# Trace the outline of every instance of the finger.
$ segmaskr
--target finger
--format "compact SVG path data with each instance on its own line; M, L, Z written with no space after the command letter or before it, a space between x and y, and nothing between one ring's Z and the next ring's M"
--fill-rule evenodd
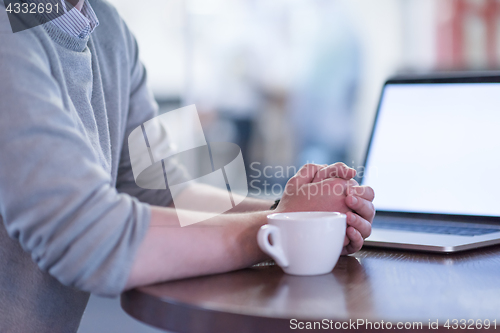
M349 238L345 235L343 247L341 254L342 255L347 255L349 254L346 248L346 247L350 242Z
M347 180L353 178L356 174L356 170L349 167L343 163L339 162L334 164L327 166L318 171L314 181L321 181L330 178L342 178Z
M303 166L297 173L297 174L290 178L289 183L299 187L305 184L310 183L312 182L316 175L318 171L325 167L322 165L314 164L310 163Z
M324 180L330 178L342 178L348 180L354 178L356 175L356 169L350 168L342 162L339 162L334 164L330 165L319 170L316 176L313 181L315 182Z
M348 195L354 195L362 198L369 201L373 201L375 197L375 194L373 189L369 186L358 186L359 184L357 185L349 186L348 192ZM353 181L355 180L350 180Z
M347 184L346 195L353 192L352 188L360 186L356 180L352 179L351 179L347 181Z
M346 234L344 241L343 247L347 246L348 245L350 241L348 237L347 236Z
M348 227L346 231L346 233L350 240L350 242L346 247L347 252L350 253L354 253L358 251L362 248L364 241L361 235L357 230L352 227Z
M356 196L350 195L346 197L345 202L348 207L355 212L360 216L371 223L375 215L375 210L374 206L372 202Z
M358 215L352 212L347 212L347 224L355 229L360 232L361 236L365 239L370 236L372 230L372 226L370 222ZM347 245L346 243L344 246Z
M345 198L347 195L347 189L349 186L349 181L339 178L329 178L317 183L314 182L308 185L311 189L311 191L315 190L315 193L319 193L323 194L330 195L337 197L342 196ZM337 200L339 199L333 199L332 196L332 200Z

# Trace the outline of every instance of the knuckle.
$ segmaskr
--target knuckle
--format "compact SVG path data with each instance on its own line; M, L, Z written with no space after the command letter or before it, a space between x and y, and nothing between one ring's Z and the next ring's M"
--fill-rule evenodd
M307 163L309 164L305 164L299 171L298 174L301 176L313 176L320 167L318 165L311 163Z
M318 176L323 177L321 178L325 178L327 176L328 170L326 168L322 168L318 170L317 175Z
M308 163L304 165L303 168L304 169L308 169L317 167L317 165L313 163Z
M296 175L299 175L310 168L310 165L308 164L306 164L302 166L299 170Z

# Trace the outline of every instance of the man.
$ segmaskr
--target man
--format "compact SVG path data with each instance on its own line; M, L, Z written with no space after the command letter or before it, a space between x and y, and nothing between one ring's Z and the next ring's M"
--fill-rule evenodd
M37 27L13 34L4 7L0 5L0 178L0 332L73 332L77 330L89 293L116 296L126 289L155 282L240 269L268 258L257 247L256 232L265 222L272 202L248 198L231 212L188 227L180 228L177 215L199 219L226 193L203 185L188 187L181 195L207 201L198 212L173 210L169 191L143 190L134 183L127 143L129 132L157 115L157 107L148 89L145 70L139 61L137 43L114 8L102 0L80 0L66 15ZM370 233L374 210L372 203L373 192L370 188L351 186L355 171L341 164L330 166L306 165L289 182L277 212L323 210L347 212L348 220L344 254L356 252ZM177 165L167 165L168 174L180 179L186 176ZM343 188L340 192L328 191L310 196L315 185L323 189Z

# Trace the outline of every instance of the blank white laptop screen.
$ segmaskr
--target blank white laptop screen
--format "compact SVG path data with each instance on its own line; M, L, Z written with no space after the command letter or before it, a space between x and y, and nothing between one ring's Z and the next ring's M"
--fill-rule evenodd
M377 210L386 211L491 216L500 216L500 83L453 83L451 84L387 84L383 92L378 116L365 166L363 184L372 186L377 194L374 203Z

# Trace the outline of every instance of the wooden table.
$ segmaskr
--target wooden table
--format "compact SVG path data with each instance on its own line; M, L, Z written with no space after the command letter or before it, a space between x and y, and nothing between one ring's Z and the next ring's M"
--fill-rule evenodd
M273 265L248 269L230 273L171 282L132 290L122 295L122 307L130 315L143 322L169 331L197 333L212 332L222 333L259 332L297 332L291 319L297 319L296 325L326 319L330 328L359 320L372 321L373 332L380 332L373 325L391 324L421 322L424 329L419 331L426 332L430 321L435 323L438 319L439 331L453 332L460 331L444 327L446 320L453 327L453 319L468 320L467 327L472 323L479 325L477 319L490 320L490 329L484 331L493 332L493 321L496 320L496 328L500 331L500 246L456 254L434 254L388 250L365 249L352 256L342 257L331 274L309 277L298 277L284 274L279 267ZM365 324L356 327L362 331L370 331L370 327ZM310 333L315 330L303 330Z

